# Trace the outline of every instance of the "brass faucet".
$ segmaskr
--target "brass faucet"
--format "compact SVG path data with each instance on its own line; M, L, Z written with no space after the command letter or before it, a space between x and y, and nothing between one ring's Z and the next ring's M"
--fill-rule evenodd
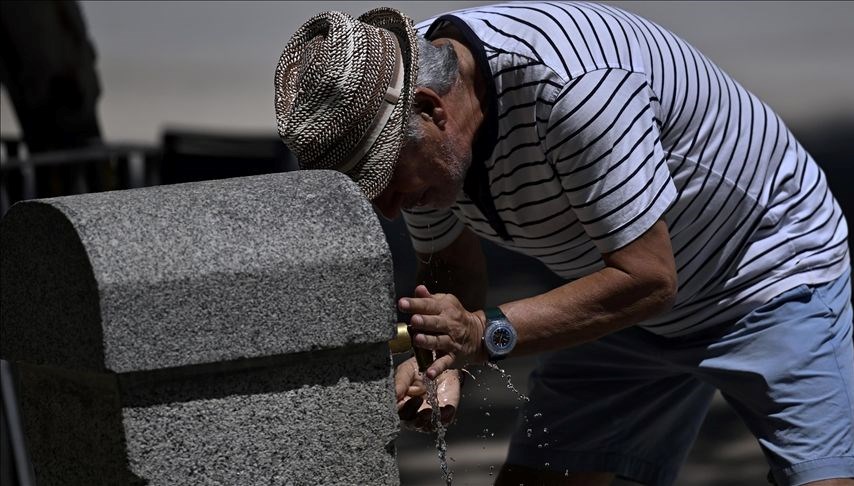
M433 352L429 350L413 347L411 337L406 323L398 323L396 329L396 333L394 338L388 342L391 353L396 354L406 352L410 349L413 349L419 369L422 373L425 372L434 359Z

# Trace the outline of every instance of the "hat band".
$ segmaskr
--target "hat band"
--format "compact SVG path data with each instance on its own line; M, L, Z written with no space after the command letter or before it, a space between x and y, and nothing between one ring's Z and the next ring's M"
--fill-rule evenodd
M370 126L361 139L348 161L344 164L338 167L339 171L346 173L353 169L364 156L369 152L384 129L400 97L405 78L400 46L396 35L391 34L395 50L395 64L391 79L383 100Z

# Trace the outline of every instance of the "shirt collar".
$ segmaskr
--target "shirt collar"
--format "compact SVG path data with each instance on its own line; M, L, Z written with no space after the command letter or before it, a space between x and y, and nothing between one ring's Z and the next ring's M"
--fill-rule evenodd
M498 124L498 108L496 90L492 72L485 51L483 43L463 19L447 13L435 19L425 34L425 39L432 40L435 33L443 26L450 24L459 32L473 56L477 68L485 81L487 109L484 118L475 136L472 149L472 161L464 182L463 190L482 212L494 230L505 240L512 240L502 221L498 216L490 190L488 173L485 163L491 156L497 142Z

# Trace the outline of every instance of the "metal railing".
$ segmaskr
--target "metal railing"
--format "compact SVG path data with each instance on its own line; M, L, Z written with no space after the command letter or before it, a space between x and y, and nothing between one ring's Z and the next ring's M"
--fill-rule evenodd
M81 148L30 154L19 140L3 139L0 143L0 216L4 215L11 205L20 200L151 186L160 184L160 167L161 151L159 147L147 145L124 143L96 145Z

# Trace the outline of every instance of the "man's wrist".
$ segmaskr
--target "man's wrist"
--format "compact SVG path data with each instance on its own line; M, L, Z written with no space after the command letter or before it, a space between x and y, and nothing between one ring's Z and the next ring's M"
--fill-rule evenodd
M497 361L507 358L512 352L515 347L518 337L517 331L511 322L499 307L492 307L485 310L485 323L483 339L483 347L489 361Z
M478 310L472 313L476 321L476 335L474 336L476 345L475 361L478 365L488 361L488 354L485 347L484 340L486 325L487 325L485 311L483 310Z

